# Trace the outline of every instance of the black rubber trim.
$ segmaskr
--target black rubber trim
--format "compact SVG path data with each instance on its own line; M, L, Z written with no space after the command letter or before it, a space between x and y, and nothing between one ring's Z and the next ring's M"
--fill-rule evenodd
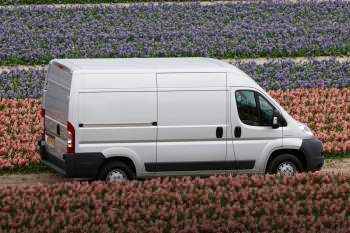
M188 171L211 170L236 170L253 169L256 161L250 160L245 160L243 161L214 161L192 162L165 162L145 163L145 167L146 171L151 172L175 171Z
M304 155L306 160L306 171L315 171L320 170L324 163L324 159L322 142L319 140L315 138L312 138L308 139L303 139L302 144L300 149Z
M79 178L96 179L98 175L99 169L104 161L105 159L104 155L101 153L95 152L97 153L74 153L64 154L63 157L64 160L66 165L66 171L67 177L74 178Z
M105 159L102 153L80 153L64 154L63 157L64 160L61 160L55 156L47 152L45 148L45 141L40 141L38 142L40 149L40 153L42 161L45 165L59 173L66 176L68 178L77 178L92 179L96 179L99 171L100 166L101 166Z
M42 163L52 170L64 176L66 176L66 174L65 170L62 170L64 169L60 167L48 160L42 160Z

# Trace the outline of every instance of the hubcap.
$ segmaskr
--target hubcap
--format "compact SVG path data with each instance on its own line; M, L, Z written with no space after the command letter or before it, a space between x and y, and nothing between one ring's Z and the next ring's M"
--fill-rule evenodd
M106 178L106 182L124 181L127 180L127 176L126 176L125 172L122 171L118 169L114 169L112 170L108 173Z
M292 163L288 161L286 162L284 162L280 164L277 168L277 174L284 175L294 175L297 171L296 166Z

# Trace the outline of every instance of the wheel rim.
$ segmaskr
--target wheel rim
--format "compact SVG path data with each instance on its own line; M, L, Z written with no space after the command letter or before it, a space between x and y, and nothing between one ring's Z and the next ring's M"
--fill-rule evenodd
M125 172L121 171L123 170L116 169L112 169L114 170L109 171L106 177L106 182L108 182L123 181L127 180L127 176L126 176Z
M277 168L277 174L286 175L294 175L297 171L297 169L295 165L291 162L287 161L288 162L284 162L280 164Z

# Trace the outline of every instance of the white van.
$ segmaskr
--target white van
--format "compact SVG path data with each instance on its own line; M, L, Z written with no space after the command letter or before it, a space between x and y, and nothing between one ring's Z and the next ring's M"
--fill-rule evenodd
M188 175L207 175L223 173L271 173L292 174L296 172L320 170L324 161L321 142L315 138L308 127L295 120L251 78L234 66L219 60L206 58L128 58L126 59L59 59L50 61L43 97L44 130L40 144L43 163L68 177L112 181L146 177Z

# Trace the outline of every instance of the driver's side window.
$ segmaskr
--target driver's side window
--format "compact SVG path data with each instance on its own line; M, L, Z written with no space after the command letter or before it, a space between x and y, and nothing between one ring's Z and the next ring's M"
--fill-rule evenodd
M240 90L235 92L236 101L238 113L241 121L245 124L255 126L272 126L272 121L274 108L263 96L256 92L251 90Z
M263 97L259 94L257 95L260 97L258 97L260 109L260 125L263 126L272 126L272 122L273 116L274 107Z

